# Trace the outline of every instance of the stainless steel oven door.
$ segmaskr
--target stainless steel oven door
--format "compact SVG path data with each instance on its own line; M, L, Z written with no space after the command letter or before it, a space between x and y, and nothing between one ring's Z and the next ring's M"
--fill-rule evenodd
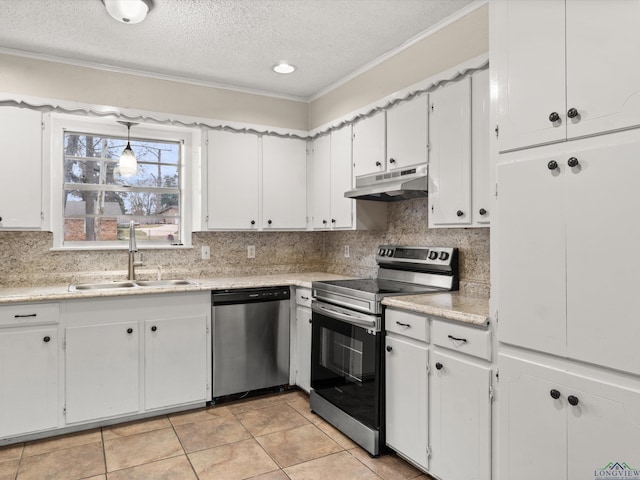
M374 315L368 315L315 301L312 304L312 339L311 386L315 393L342 410L350 416L373 429L379 429L381 418L381 345L380 318Z

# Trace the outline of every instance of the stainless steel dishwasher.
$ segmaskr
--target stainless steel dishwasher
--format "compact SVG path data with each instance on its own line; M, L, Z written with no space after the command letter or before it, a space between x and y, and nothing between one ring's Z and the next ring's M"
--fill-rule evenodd
M213 366L212 393L214 401L217 397L288 384L289 376L290 287L268 287L270 288L212 291L213 327L212 337L213 345Z

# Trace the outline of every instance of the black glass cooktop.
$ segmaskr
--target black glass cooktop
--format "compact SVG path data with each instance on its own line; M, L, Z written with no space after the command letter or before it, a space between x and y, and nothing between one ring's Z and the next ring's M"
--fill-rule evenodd
M382 279L351 279L347 280L338 280L318 282L319 283L372 294L376 295L381 294L416 294L425 293L442 290L440 288Z

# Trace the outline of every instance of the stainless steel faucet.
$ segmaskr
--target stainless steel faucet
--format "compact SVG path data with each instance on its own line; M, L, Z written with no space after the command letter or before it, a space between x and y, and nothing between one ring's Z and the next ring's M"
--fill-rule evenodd
M137 246L135 234L135 222L132 220L129 225L129 249L128 260L128 280L132 281L135 280L135 267L144 265L141 261L137 262L135 260L135 253L138 251Z

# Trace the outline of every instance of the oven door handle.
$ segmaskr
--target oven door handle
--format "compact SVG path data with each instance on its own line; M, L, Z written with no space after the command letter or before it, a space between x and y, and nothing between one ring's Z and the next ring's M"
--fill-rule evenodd
M350 324L376 330L378 329L378 323L376 319L363 318L350 313L342 309L339 310L318 302L314 302L312 305L312 311L322 314L328 317L343 321Z

